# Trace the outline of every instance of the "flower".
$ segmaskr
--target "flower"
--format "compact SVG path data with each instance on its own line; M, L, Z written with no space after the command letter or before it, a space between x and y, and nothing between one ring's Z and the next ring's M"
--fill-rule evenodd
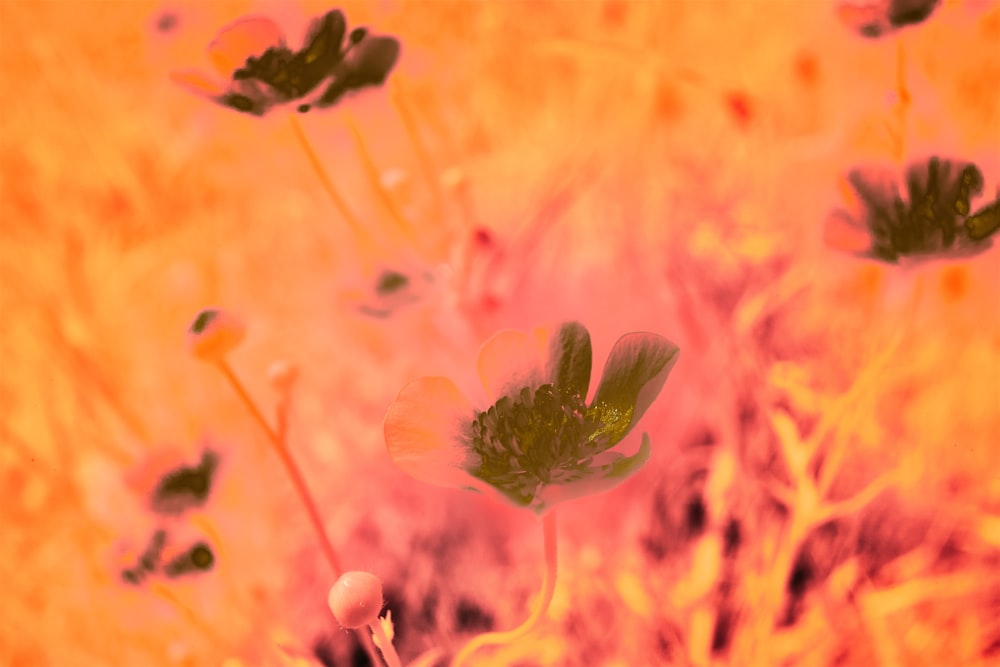
M394 37L370 36L365 28L356 28L350 32L345 47L346 21L341 11L333 10L311 23L304 47L296 52L287 47L280 29L272 20L261 17L250 17L239 20L221 30L208 47L210 59L225 83L203 73L189 70L172 74L173 81L218 103L241 112L262 116L277 106L298 101L298 111L334 106L346 93L383 84L399 58L400 44Z
M825 234L827 242L835 248L895 265L902 259L956 259L980 254L992 246L991 236L997 229L997 203L991 204L972 214L971 201L983 191L983 175L976 165L932 157L927 160L914 163L907 169L905 202L894 183L876 178L859 170L853 170L848 176L848 181L857 198L861 215L855 218L840 210L828 220Z
M197 357L210 362L218 362L223 361L228 353L239 345L245 337L246 328L241 320L233 314L227 311L211 308L200 311L190 326L187 333L187 346L190 352Z
M860 2L852 1L838 3L837 14L842 23L854 30L862 37L873 39L881 37L908 26L922 23L931 16L940 4L940 0L864 0Z
M586 402L591 377L592 351L589 333L580 323L562 323L554 333L540 328L530 334L503 330L484 344L479 354L478 371L491 404L486 410L475 410L451 380L441 377L424 377L407 384L389 408L384 423L385 444L394 463L415 478L440 486L465 488L491 493L541 514L558 503L610 489L637 471L649 459L650 439L644 434L639 451L630 457L611 450L629 434L658 395L678 357L678 346L653 333L629 333L618 340L611 352L593 400Z

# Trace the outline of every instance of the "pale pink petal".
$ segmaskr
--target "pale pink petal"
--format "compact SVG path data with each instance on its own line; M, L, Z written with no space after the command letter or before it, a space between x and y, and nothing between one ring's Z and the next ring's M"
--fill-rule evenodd
M465 471L474 461L474 455L466 446L464 428L472 423L474 410L452 381L442 377L425 377L414 381L405 386L389 408L384 421L384 435L389 455L395 464L408 474L424 482L445 487L477 487L481 485Z
M509 330L498 332L483 345L479 353L478 364L479 373L489 401L492 404L501 397L526 386L537 386L550 380L545 376L549 350L550 331L537 327L531 334Z
M833 249L849 253L861 253L870 249L872 241L868 232L841 212L836 212L827 219L823 231L823 239L826 245Z
M209 55L218 72L227 79L231 77L234 71L244 65L248 57L261 55L271 47L280 46L283 42L283 36L280 29L272 20L261 17L248 17L234 22L219 32L208 48Z
M193 70L187 70L183 71L170 73L170 79L193 93L212 98L218 97L226 91L226 87L219 81L210 77L206 74L202 72Z

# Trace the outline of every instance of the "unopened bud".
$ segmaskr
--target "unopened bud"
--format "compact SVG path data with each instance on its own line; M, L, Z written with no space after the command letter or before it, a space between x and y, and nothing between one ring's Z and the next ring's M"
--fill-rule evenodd
M328 599L329 606L337 621L346 629L357 629L377 622L383 603L382 585L379 578L369 572L354 571L343 574L331 588Z

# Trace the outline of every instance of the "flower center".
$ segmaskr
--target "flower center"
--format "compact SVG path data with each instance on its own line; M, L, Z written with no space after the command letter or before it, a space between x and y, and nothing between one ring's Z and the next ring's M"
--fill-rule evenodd
M518 503L529 505L542 485L556 483L567 483L586 477L593 456L613 444L596 410L588 409L581 396L557 390L552 384L545 384L535 389L527 386L518 392L501 398L487 410L477 414L471 425L471 447L481 457L478 464L469 473L493 486Z

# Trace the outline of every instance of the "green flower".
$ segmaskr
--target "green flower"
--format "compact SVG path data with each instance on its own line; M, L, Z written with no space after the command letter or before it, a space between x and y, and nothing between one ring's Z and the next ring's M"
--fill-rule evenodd
M652 447L646 434L637 452L629 457L613 450L633 429L659 393L678 358L678 346L653 333L629 333L615 343L592 401L587 402L592 364L590 333L579 323L563 323L554 333L540 328L529 334L503 330L483 345L479 357L479 373L491 405L484 410L475 409L451 380L441 377L423 377L405 386L387 412L384 427L387 449L395 464L417 479L440 486L465 488L497 494L510 502L542 514L557 503L608 490L632 475L647 461Z

